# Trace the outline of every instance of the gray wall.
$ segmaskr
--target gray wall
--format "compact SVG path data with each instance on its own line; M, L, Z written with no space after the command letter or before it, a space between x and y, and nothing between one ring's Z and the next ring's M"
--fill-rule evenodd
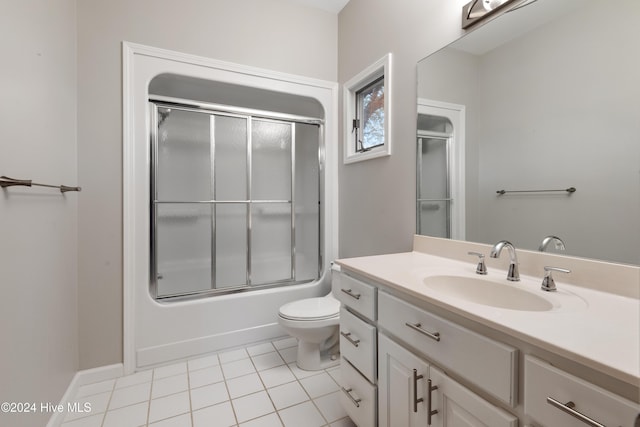
M419 60L456 39L461 34L460 25L461 7L468 1L407 0L400 3L384 0L351 0L339 15L338 80L342 84L390 51L393 55L391 109L393 117L391 132L392 156L345 165L341 162L339 168L340 192L340 257L347 257L410 250L415 229L416 65Z
M480 172L478 201L479 223L483 226L476 232L480 242L489 243L508 237L517 247L535 249L544 235L555 234L564 239L569 254L632 264L640 264L640 184L639 173L640 151L640 87L637 81L640 71L638 55L631 54L640 38L640 28L635 21L640 11L640 4L635 0L595 3L539 28L523 39L517 39L482 57L478 78L481 103L479 107L479 130L481 149L477 160ZM566 188L574 185L578 191L570 197L494 197L497 189Z
M619 0L613 9L609 3L588 2L579 9L535 29L523 37L518 37L480 56L451 49L441 51L420 63L418 93L423 97L462 104L467 107L466 160L467 240L491 244L506 237L519 248L535 250L545 235L556 234L567 242L567 254L634 264L640 263L640 181L637 176L640 157L639 87L634 81L640 73L640 62L636 56L627 54L640 35L640 28L632 23L640 7L635 0ZM576 186L579 191L569 197L563 194L496 197L495 190L502 189L565 188Z
M69 193L63 195L55 189L15 187L0 191L0 283L2 290L0 301L0 324L2 328L2 343L0 349L0 402L37 402L36 414L0 414L0 424L4 426L33 426L45 424L49 414L39 412L39 402L59 402L78 367L77 290L77 202L86 193ZM77 185L76 152L76 17L75 0L22 0L18 1L3 1L0 16L0 52L2 56L0 71L0 174L44 183Z
M80 179L86 190L79 204L79 265L80 367L87 368L122 362L122 176L121 41L128 41L283 72L332 81L337 80L337 17L333 14L285 0L196 0L176 1L164 0L108 1L84 0L78 3L78 170Z

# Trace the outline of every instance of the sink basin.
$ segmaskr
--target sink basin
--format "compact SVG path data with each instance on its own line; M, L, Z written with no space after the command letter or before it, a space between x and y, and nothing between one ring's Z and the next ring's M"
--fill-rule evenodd
M430 289L446 295L478 304L514 310L527 311L550 311L555 307L549 300L524 289L518 288L518 281L514 284L500 283L491 280L472 277L442 275L424 278L423 283Z

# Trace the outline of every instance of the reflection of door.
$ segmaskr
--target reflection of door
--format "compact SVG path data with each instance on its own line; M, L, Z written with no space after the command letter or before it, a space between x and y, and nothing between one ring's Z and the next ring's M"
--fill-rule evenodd
M419 130L417 141L418 146L417 185L417 230L418 234L447 238L451 238L451 229L450 206L451 202L449 176L449 156L451 135L447 133L428 132Z
M418 103L417 147L417 175L416 226L417 234L458 239L465 239L464 156L464 106L420 99Z

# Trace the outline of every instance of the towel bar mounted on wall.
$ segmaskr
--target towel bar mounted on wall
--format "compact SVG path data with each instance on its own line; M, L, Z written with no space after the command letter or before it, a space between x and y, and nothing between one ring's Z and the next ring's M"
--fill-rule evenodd
M499 195L503 195L507 193L530 193L553 192L565 192L569 194L576 192L576 188L574 187L568 187L570 188L562 189L558 189L536 190L499 190L495 192Z
M55 185L36 183L32 182L32 180L24 180L16 179L5 176L0 176L0 187L4 188L12 186L28 186L26 187L37 186L55 188L59 189L61 193L72 191L81 191L81 187L73 187L62 185Z

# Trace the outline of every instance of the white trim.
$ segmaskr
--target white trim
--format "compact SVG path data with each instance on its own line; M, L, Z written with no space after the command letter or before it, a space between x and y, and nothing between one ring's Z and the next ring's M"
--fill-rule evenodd
M66 409L68 403L73 403L76 396L80 388L85 385L122 377L124 372L123 364L118 364L110 365L76 372L59 403ZM61 426L66 415L66 410L59 412L54 412L47 423L45 427L57 427Z
M343 93L343 149L344 153L343 162L347 164L385 156L390 156L392 152L391 150L392 96L392 54L388 53L353 77L344 84ZM354 145L350 143L353 139L351 122L356 117L355 104L356 92L380 76L384 76L384 115L385 113L384 126L385 140L384 145L377 147L365 152L357 152Z
M419 98L417 102L417 110L418 114L428 114L446 117L452 122L453 130L450 158L450 174L451 196L452 200L451 209L451 238L458 240L465 240L466 232L466 220L465 171L465 121L466 107L462 105L445 102Z
M148 174L149 154L144 143L135 140L144 140L144 133L147 126L141 112L142 97L148 97L148 82L157 74L180 71L198 78L204 78L309 97L317 99L325 110L325 185L326 192L324 218L325 222L323 259L325 266L321 280L316 284L293 286L286 290L271 290L260 295L272 305L288 300L318 295L331 287L328 282L330 263L338 253L338 181L336 164L338 141L338 87L337 83L251 67L178 52L131 43L123 42L122 52L123 70L123 231L123 349L124 373L130 374L140 367L137 353L139 349L193 340L194 336L187 325L184 338L171 337L166 342L142 343L148 338L149 316L154 316L161 312L174 316L194 315L192 310L200 310L201 317L197 326L204 331L197 333L195 339L216 335L208 331L211 313L205 310L203 300L163 305L151 300L148 294L148 243L143 236L148 235L148 213L143 212L148 195ZM251 326L243 325L245 319L237 319L239 331ZM153 333L159 334L165 326L159 325ZM214 298L223 302L230 300L222 296ZM243 295L244 301L251 301L249 296Z
M142 348L137 349L136 354L138 366L142 369L146 369L172 361L184 360L199 355L203 355L213 353L222 350L236 348L243 345L248 342L259 342L267 340L271 340L288 335L276 322L268 325L262 325L257 327L239 331L235 330L228 333L196 338L158 346Z

